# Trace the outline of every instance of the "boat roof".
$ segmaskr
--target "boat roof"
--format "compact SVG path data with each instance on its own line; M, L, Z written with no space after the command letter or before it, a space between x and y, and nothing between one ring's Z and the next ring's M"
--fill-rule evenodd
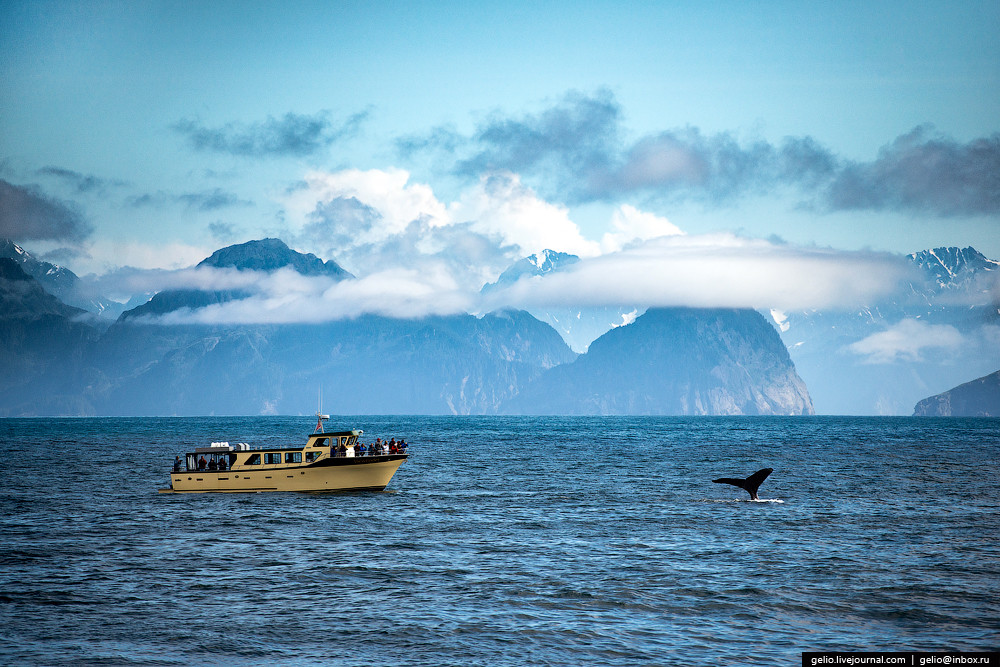
M308 436L307 445L295 445L264 447L256 447L251 450L255 452L272 451L286 451L303 450L313 439L324 437L338 437L361 436L364 431L357 429L352 430L329 432L323 432L313 433ZM193 453L195 454L225 454L234 453L240 450L235 450L230 447L197 447ZM188 454L192 454L189 450Z

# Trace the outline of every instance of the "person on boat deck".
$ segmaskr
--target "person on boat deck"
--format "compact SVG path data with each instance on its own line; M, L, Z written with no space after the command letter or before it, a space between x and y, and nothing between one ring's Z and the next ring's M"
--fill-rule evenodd
M198 462L198 469L201 470L205 470L207 466L207 462L204 456L201 456L201 457Z
M366 448L364 444L359 442L358 447L358 455L361 456L365 456L366 454Z
M175 456L175 460L173 466L174 473L175 472L179 472L181 467L182 462L179 456Z
M208 469L211 470L217 470L217 464L215 459L214 458L208 462Z
M394 439L390 442L389 449L389 454L396 454L397 452L397 446Z
M338 451L339 456L344 457L346 456L346 452L347 450L345 445L342 441L339 446Z
M407 444L404 439L401 438L400 442L398 444L397 449L399 453L406 453Z
M226 470L227 466L227 463L225 457L221 457L218 462L218 470L222 471Z

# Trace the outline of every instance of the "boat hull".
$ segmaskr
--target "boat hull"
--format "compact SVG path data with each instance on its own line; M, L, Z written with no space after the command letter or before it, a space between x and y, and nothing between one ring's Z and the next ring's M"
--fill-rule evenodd
M328 492L358 490L383 490L398 468L406 459L407 455L389 455L387 456L334 458L322 461L320 465L296 466L258 466L251 469L245 466L224 471L203 470L175 472L171 473L171 489L160 489L160 493L251 492L289 491L296 492Z

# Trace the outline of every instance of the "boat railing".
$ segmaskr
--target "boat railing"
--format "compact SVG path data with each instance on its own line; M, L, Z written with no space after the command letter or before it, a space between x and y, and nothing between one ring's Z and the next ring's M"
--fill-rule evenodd
M331 457L342 458L348 458L352 457L363 458L394 455L407 454L407 448L405 447L396 451L384 450L379 450L374 452L366 449L363 453L355 446L353 453L347 452L341 452L334 448L331 453Z

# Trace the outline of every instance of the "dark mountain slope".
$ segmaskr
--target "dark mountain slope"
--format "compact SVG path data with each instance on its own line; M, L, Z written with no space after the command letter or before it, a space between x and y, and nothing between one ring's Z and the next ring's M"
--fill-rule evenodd
M0 239L0 257L14 260L24 272L35 279L49 293L68 305L74 306L110 319L118 316L123 310L121 305L104 297L87 292L78 276L68 269L36 258L9 239Z
M652 414L675 415L698 414L813 414L810 398L776 332L759 313L749 310L658 308L647 311L632 324L610 331L593 343L588 351L573 363L551 369L504 407L505 412L536 414Z
M242 291L170 290L158 294L147 303L123 314L101 339L97 352L98 365L114 382L97 406L103 414L197 414L298 413L311 410L322 387L328 411L354 413L491 413L545 369L576 358L555 331L522 311L493 312L483 317L460 315L406 320L370 315L328 323L241 326L167 325L153 316L245 298ZM286 267L310 274L352 279L337 264L293 251L273 238L221 249L199 265L271 271Z
M924 399L917 403L914 410L914 416L943 416L996 417L1000 416L1000 370L991 374L963 384L945 392Z
M302 413L311 410L322 387L326 411L339 413L448 414L491 413L546 368L576 357L553 329L524 313L491 313L480 319L469 315L403 320L370 315L322 324L239 327L170 326L124 320L115 324L101 342L103 369L121 380L98 407L105 414L193 414Z
M43 289L37 281L23 271L17 261L0 257L0 394L4 399L0 404L0 415L9 416L44 414L58 414L88 409L78 387L91 376L86 361L91 346L98 336L98 330L88 323L89 317L86 311L66 305Z

